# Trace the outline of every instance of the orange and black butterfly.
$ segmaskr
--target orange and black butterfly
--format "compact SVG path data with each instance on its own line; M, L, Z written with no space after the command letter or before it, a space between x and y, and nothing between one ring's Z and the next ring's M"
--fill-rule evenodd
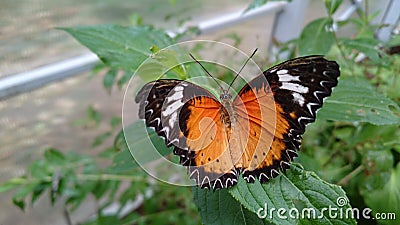
M190 82L172 79L162 79L148 83L139 91L135 101L139 103L139 117L145 120L147 126L154 128L158 135L164 138L167 146L174 146L173 153L180 157L180 163L188 168L189 176L202 188L210 188L217 189L230 187L236 184L240 173L247 182L254 182L257 178L261 183L277 176L280 171L284 171L290 167L290 163L297 155L301 142L301 136L304 132L307 124L315 121L316 111L322 107L323 99L331 95L332 90L337 84L340 73L338 64L334 61L329 61L320 56L307 56L286 61L267 70L246 84L233 99L229 89L223 90L219 100L207 90Z

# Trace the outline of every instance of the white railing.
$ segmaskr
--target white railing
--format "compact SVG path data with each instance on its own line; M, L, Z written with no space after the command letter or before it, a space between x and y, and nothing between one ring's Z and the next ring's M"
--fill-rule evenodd
M273 39L281 42L285 42L299 36L308 4L308 0L294 0L289 3L285 2L270 2L261 7L252 10L245 13L242 11L227 14L205 21L193 25L199 29L200 34L206 34L231 27L240 23L268 15L275 14L274 26L272 30ZM27 92L41 87L47 84L80 74L90 70L99 60L95 54L91 53L84 55L41 67L30 71L9 76L0 80L0 100L21 93ZM378 30L376 36L385 42L390 37L391 33L398 21L400 14L398 10L400 7L400 0L386 0L378 3L386 2L380 5L381 9L382 13L381 21L376 21L389 25ZM340 15L335 18L338 20L343 20L349 18L362 4L362 0L353 0ZM177 32L181 32L188 27L188 25L169 33L173 37ZM276 51L272 42L269 47L272 56Z
M27 92L41 87L52 82L58 81L66 78L81 74L93 68L99 60L96 55L92 53L89 53L84 55L41 67L30 71L9 76L0 80L0 100L18 94ZM285 9L289 4L283 1L281 2L270 2L263 6L247 12L245 14L243 11L226 14L195 24L187 24L187 26L180 28L175 31L167 32L172 36L176 35L176 33L184 31L189 26L196 26L199 30L200 34L207 34L219 30L227 28L246 21L279 12ZM304 2L304 0L295 0L292 2Z

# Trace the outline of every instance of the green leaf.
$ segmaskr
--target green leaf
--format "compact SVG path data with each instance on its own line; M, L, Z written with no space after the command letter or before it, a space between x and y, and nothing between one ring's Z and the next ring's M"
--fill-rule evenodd
M128 82L133 75L134 74L130 71L125 71L121 78L117 81L117 85L120 90L124 84Z
M122 121L121 117L119 117L115 116L111 118L110 122L110 126L114 129L121 125Z
M351 207L345 193L341 187L326 182L322 180L313 172L306 171L292 164L291 169L286 171L286 175L282 174L266 183L261 185L258 181L252 184L245 182L243 178L229 191L235 199L236 199L248 210L259 215L274 224L285 224L289 225L294 224L356 224L356 220L348 218L330 217L328 213L328 209L333 207L344 211ZM297 210L302 216L302 212L309 216L301 217L289 216L294 215ZM293 214L289 214L291 210Z
M360 77L348 77L344 78L341 78L338 85L334 90L332 96L326 99L322 108L318 113L318 118L337 121L356 122L367 122L376 125L382 125L395 124L400 122L399 117L392 112L391 108L399 110L399 106L394 102L376 91L374 87L366 80Z
M74 125L79 126L91 127L95 127L99 125L101 121L102 117L102 114L91 105L87 107L86 112L86 118L81 119L74 121Z
M92 147L96 147L102 144L106 139L112 135L112 133L110 132L106 132L104 133L99 135L95 137L94 141L92 143Z
M369 142L370 140L374 140L375 142L379 142L383 145L387 145L391 143L395 143L399 141L400 131L398 125L382 125L378 126L370 124L366 124L357 128L357 135L353 137L354 142L357 143Z
M70 28L59 28L62 30L66 31L75 38L82 44L98 55L101 60L107 65L117 69L123 69L129 71L135 71L144 60L152 54L150 48L154 45L161 49L172 44L172 40L164 31L155 29L148 26L125 27L116 25L97 25L95 26L82 26Z
M400 35L393 35L390 40L385 44L387 45L385 46L392 47L400 46Z
M97 126L101 122L102 118L102 114L92 106L91 105L89 106L88 107L86 112L87 116L87 122L88 124L93 123Z
M38 198L42 195L45 190L50 189L51 189L52 182L42 181L42 182L36 185L33 190L31 200L32 204L35 203Z
M313 21L308 24L303 30L298 41L298 49L300 55L313 55L311 54L325 55L329 51L335 40L334 38L334 34L332 31L333 20L329 18L321 18Z
M198 208L203 223L207 225L214 224L218 225L223 224L230 224L234 225L247 224L255 225L260 224L271 224L257 217L257 215L251 212L244 207L236 200L232 197L226 189L219 190L214 192L205 189L201 189L197 187L193 187L192 189L194 197L194 201Z
M363 176L361 181L358 185L361 193L370 192L374 190L381 189L387 183L390 178L393 166L394 161L393 156L390 151L390 149L380 149L376 150L369 150L363 155L363 159L362 164L364 167Z
M184 64L182 64L188 60L187 48L186 50L178 45L176 45L171 49L164 49L155 53L142 64L138 69L135 74L135 76L139 76L143 81L147 82L162 78L170 78L181 79L185 80L187 77L187 73Z
M268 2L279 1L283 1L281 0L253 0L245 10L244 13L245 13L251 10L262 6L268 3ZM287 2L291 2L293 0L286 0Z
M16 193L13 196L13 203L22 210L24 210L25 206L25 199L35 188L38 184L38 182L33 182L25 185L18 189Z
M353 49L363 53L374 62L380 63L382 51L378 50L377 46L380 42L378 40L371 38L358 38L356 39L342 39L341 41L343 45L350 49Z
M36 179L45 179L52 174L52 169L50 163L46 161L42 160L37 160L39 161L35 161L30 165L29 165L28 169L32 177Z
M116 215L104 215L100 214L97 218L83 222L81 225L109 225L111 224L116 225L120 225L125 224L121 222L121 218L120 218Z
M398 164L397 167L392 169L389 181L386 183L382 189L375 189L361 192L362 195L367 206L371 208L375 217L377 213L385 213L388 218L389 214L387 213L391 213L390 216L395 216L395 219L378 220L380 224L397 225L399 224L398 215L400 211L400 164Z
M246 12L259 7L267 3L268 2L270 1L268 0L253 0L249 5L244 12Z
M125 138L124 131L125 130L121 129L116 136L115 136L113 145L115 149L119 151L124 151L122 150L128 149L127 144Z
M13 198L13 204L19 208L23 211L24 211L25 207L25 201L20 199Z
M124 133L129 149L132 153L136 160L140 160L142 164L150 162L160 158L161 157L172 153L172 148L167 148L165 143L163 139L159 137L155 131L151 129L145 127L144 121L139 120L128 126L124 128Z
M110 147L109 147L105 149L97 155L100 157L103 158L111 158L116 155L117 151L114 146Z
M112 86L114 83L116 79L118 72L118 70L114 69L110 69L105 75L103 79L103 85L110 94Z
M143 19L140 15L136 14L134 14L130 16L129 19L131 25L136 26L142 25Z
M106 168L106 172L110 173L114 173L116 174L125 172L130 171L131 171L139 166L137 164L132 156L132 155L128 149L126 149L124 150L119 152L114 156L113 160L112 165Z
M328 13L330 16L333 15L341 4L343 0L324 0L325 5L326 9L327 7Z
M49 148L51 149L47 149L44 153L44 156L47 161L54 165L61 165L65 163L66 161L66 159L64 155L59 151L53 148Z
M26 181L26 179L22 178L15 177L8 180L0 185L0 193L9 191L10 190L15 189L20 186L24 184Z

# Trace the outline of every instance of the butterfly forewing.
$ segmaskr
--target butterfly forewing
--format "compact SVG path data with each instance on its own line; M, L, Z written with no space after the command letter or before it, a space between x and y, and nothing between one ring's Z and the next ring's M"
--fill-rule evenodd
M275 101L276 124L273 132L270 127L264 127L274 133L272 143L268 150L264 149L263 154L266 153L266 155L261 163L254 169L250 167L244 169L243 176L248 182L253 182L256 178L263 182L278 175L278 171L287 169L289 166L288 162L296 156L301 143L301 136L305 131L305 126L309 123L315 121L317 110L321 108L323 103L323 99L331 94L333 87L337 85L337 79L340 74L338 64L333 61L329 61L320 56L308 56L287 61L271 68L267 70L260 76L256 78L242 89L247 90L252 86L252 92L256 93L265 91L257 87L261 82L259 77L265 77L269 84ZM246 100L246 96L239 93L239 97L247 104L254 104ZM248 113L251 118L253 114L257 117L257 112L249 110ZM255 122L253 126L258 126ZM264 108L261 104L260 108Z
M229 130L222 122L222 105L210 92L198 86L188 82L167 79L169 80L159 80L147 84L137 93L136 102L140 103L139 108L139 117L145 120L147 126L154 128L158 135L164 138L167 146L174 146L174 154L179 156L181 164L188 167L188 171L190 178L194 179L199 186L217 189L234 185L237 181L237 175L228 150Z

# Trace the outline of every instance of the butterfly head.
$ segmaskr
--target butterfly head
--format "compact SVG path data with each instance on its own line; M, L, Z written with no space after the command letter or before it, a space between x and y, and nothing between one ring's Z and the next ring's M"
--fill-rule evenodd
M232 99L232 95L227 91L229 90L222 90L220 97L220 99L221 101L227 99Z

